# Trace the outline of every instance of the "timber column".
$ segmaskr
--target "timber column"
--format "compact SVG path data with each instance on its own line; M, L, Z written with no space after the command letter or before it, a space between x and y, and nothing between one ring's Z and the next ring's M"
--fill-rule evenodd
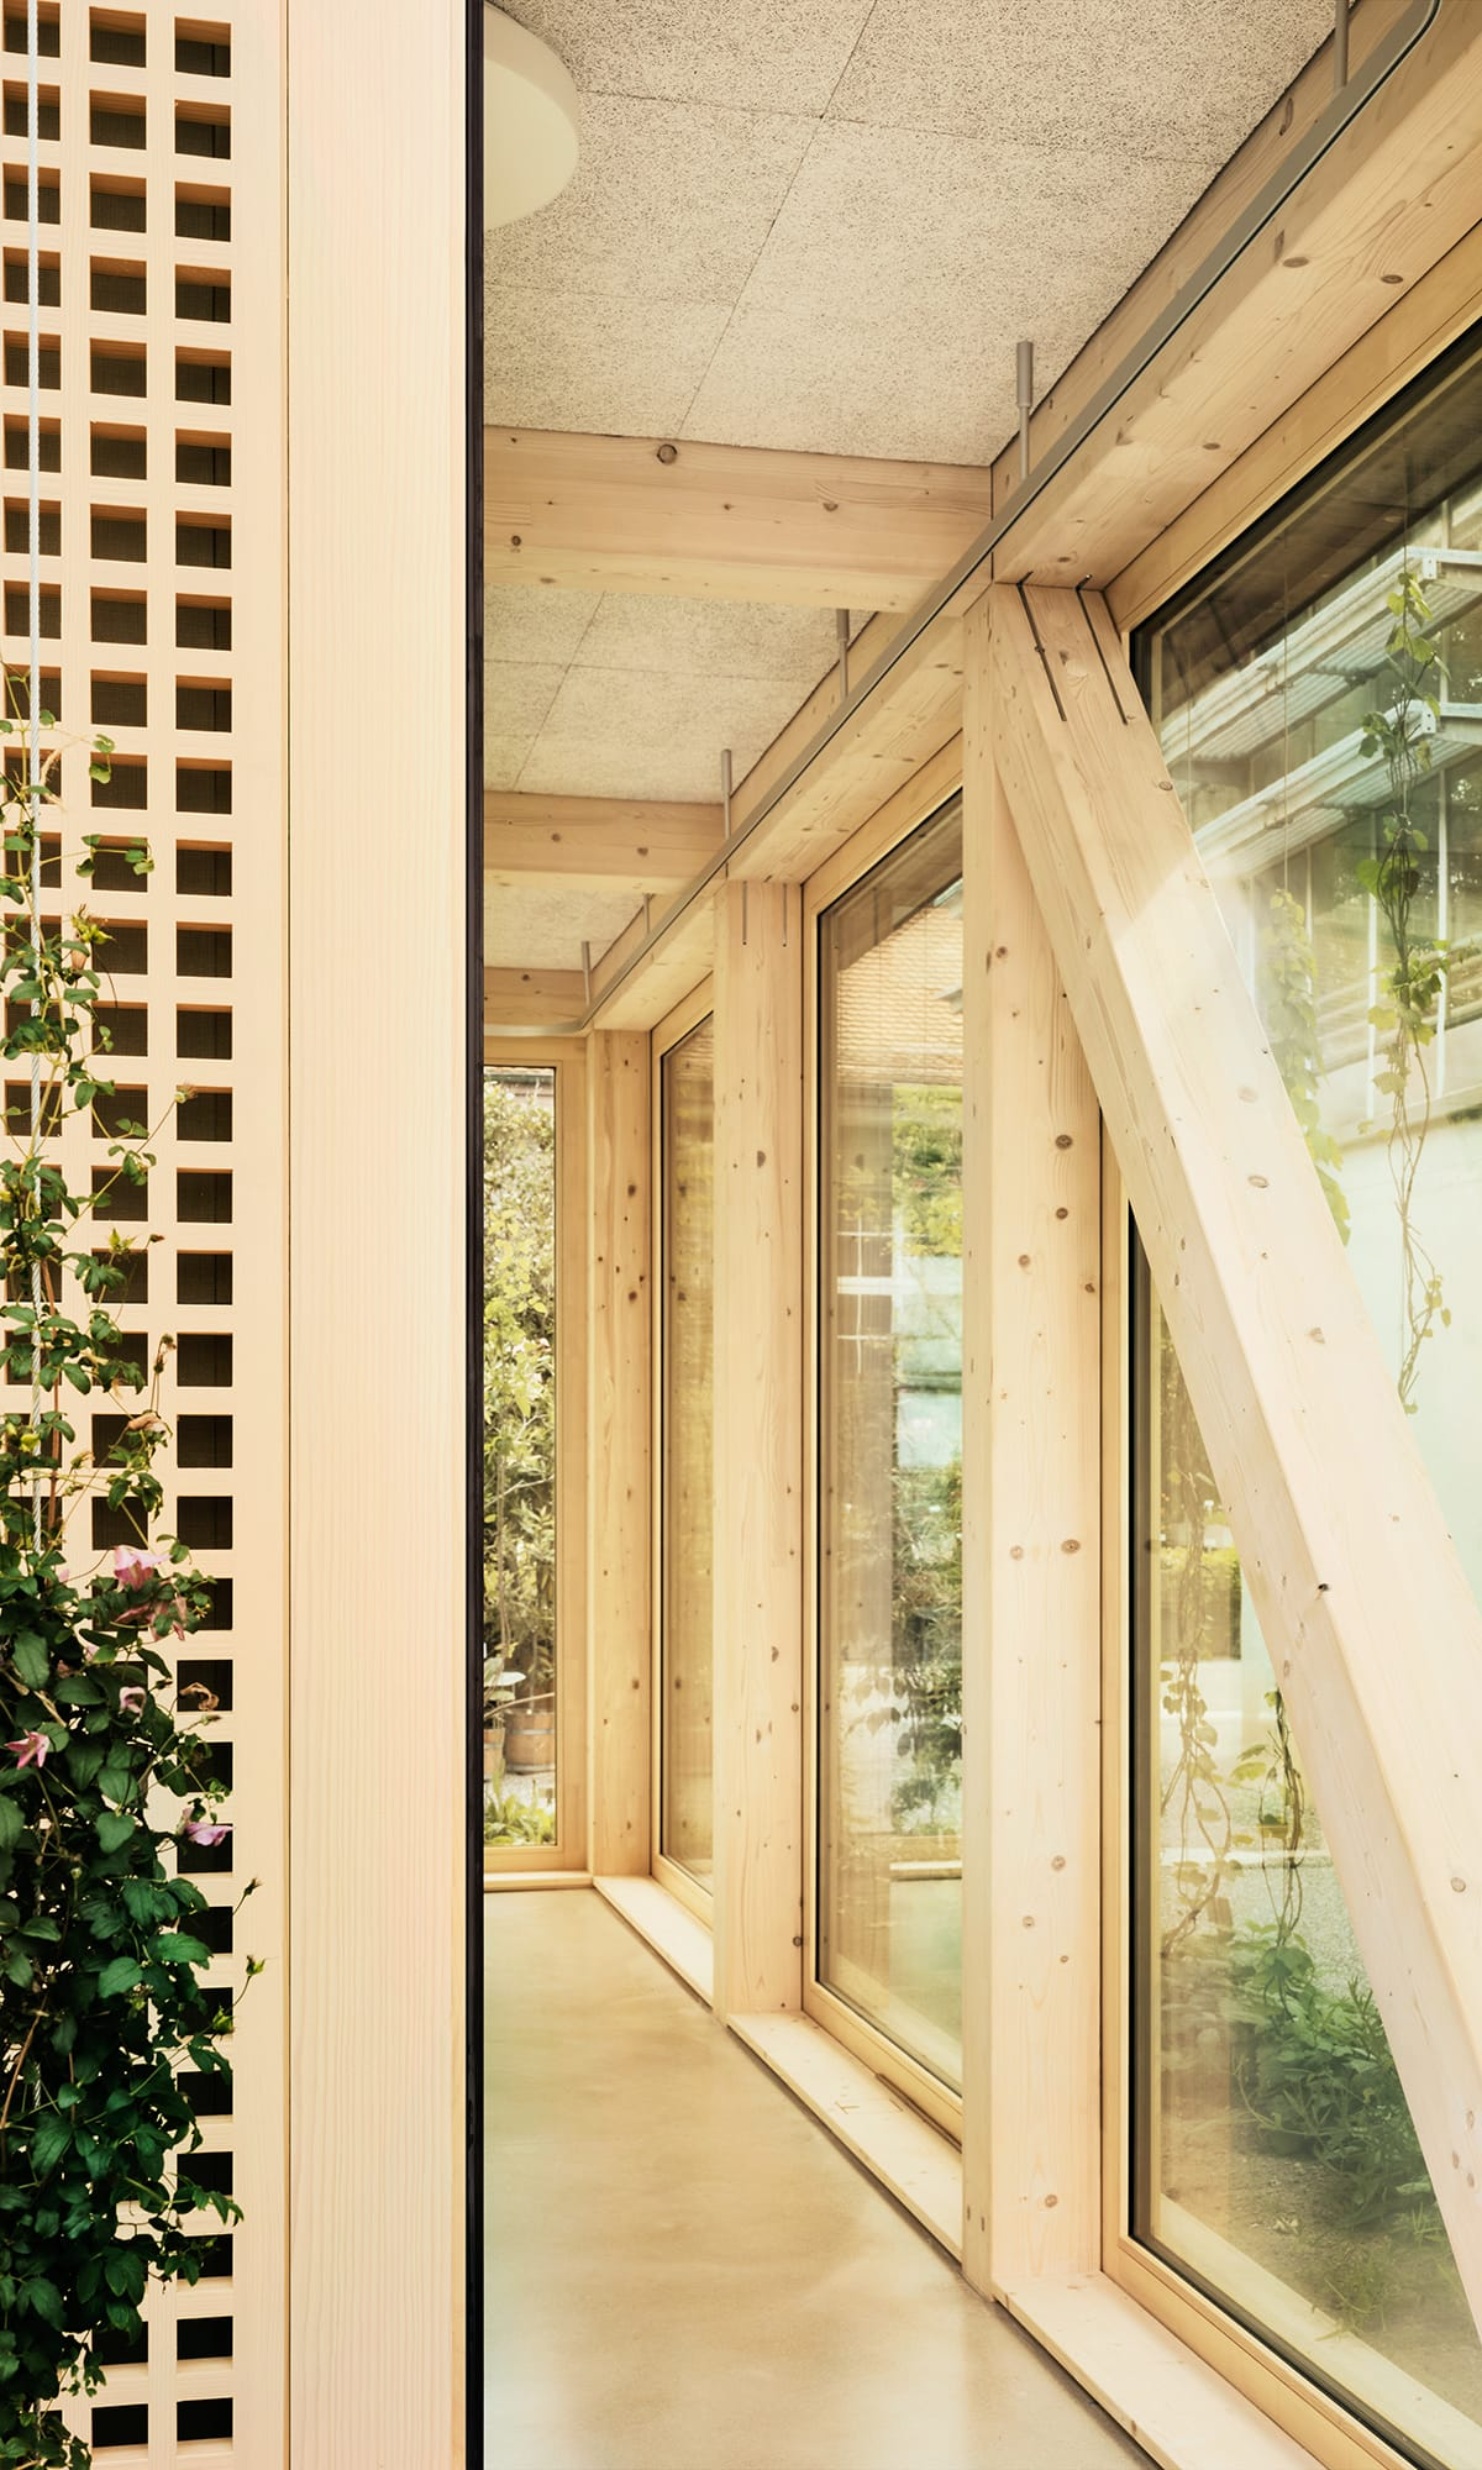
M715 982L715 2010L720 2015L793 2011L801 2006L803 1506L803 1125L802 906L797 886L752 882L725 886L717 906Z
M589 1344L588 1418L590 1755L590 1850L594 1876L648 1875L650 1868L651 1605L650 1436L651 1361L650 1100L649 1039L643 1033L597 1032L590 1040L588 1067L592 1233Z

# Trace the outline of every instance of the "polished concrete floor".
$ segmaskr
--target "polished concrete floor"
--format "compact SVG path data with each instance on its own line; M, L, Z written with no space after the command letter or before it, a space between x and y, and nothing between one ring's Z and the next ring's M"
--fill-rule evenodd
M1003 2314L974 2298L952 2266L590 1890L503 1893L486 1898L488 2061L487 2415L490 2466L503 2470L1111 2470L1146 2459Z

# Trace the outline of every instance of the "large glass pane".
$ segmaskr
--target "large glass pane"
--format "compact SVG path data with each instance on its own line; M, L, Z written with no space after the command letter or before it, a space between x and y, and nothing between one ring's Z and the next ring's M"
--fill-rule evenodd
M1134 1600L1138 1842L1136 1979L1138 2016L1134 2229L1421 2458L1456 2470L1482 2463L1482 2354L1281 1694L1246 1591L1231 1530L1162 1314L1141 1266L1136 1326L1138 1427Z
M961 2083L961 1447L962 1323L961 818L955 806L902 847L823 918L821 942L821 1450L819 1979L951 2087Z
M713 1824L712 1636L714 1181L714 1047L712 1022L707 1019L664 1056L661 1063L664 1285L663 1312L662 1588L661 1849L708 1889L711 1871Z
M1142 642L1144 675L1166 756L1436 1491L1475 1586L1482 1582L1482 1259L1476 1241L1482 1174L1482 364L1462 348L1204 579ZM1482 2358L1434 2203L1183 1387L1151 1307L1146 1343L1148 1584L1143 1612L1147 1826L1143 2228L1402 2434L1417 2456L1482 2463Z
M539 1845L556 1839L556 1605L555 1596L556 1222L555 1071L488 1068L484 1080L484 1740L485 1844L492 1846Z

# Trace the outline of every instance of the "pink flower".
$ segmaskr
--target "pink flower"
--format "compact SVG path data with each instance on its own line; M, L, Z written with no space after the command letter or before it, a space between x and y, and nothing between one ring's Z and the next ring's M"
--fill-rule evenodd
M142 1686L130 1685L122 1688L119 1693L119 1703L121 1708L133 1710L142 1709L146 1700L146 1691Z
M168 1565L162 1557L131 1546L118 1546L114 1555L114 1575L116 1583L123 1587L138 1588L147 1584L151 1576L165 1569Z
M210 1847L220 1844L232 1831L229 1823L221 1822L214 1823L202 1820L185 1821L182 1831L189 1840L199 1845Z
M39 1769L44 1766L51 1745L48 1735L34 1730L27 1733L17 1740L7 1743L6 1747L15 1754L17 1767L23 1769L34 1762Z

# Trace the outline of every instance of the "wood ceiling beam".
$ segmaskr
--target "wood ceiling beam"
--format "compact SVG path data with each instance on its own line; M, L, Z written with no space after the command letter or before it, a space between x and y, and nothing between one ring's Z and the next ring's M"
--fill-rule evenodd
M1026 507L993 554L996 579L1107 584L1210 487L1464 238L1477 221L1478 164L1482 149L1482 10L1443 4L1434 22L1309 169L1292 195L1160 348L1063 468ZM1126 321L1140 285L1078 360L1031 431L1032 467L1084 406L1116 346L1129 340ZM1160 260L1158 283L1141 299L1145 320L1192 278L1209 242L1204 204ZM1243 183L1226 185L1222 176L1208 196L1223 195L1222 223L1238 211ZM1008 471L1001 458L994 479L1001 510Z
M689 803L528 794L489 790L484 801L484 857L486 881L495 887L542 882L599 890L631 889L637 894L675 890L692 880L721 846L724 816L719 803Z
M1068 590L992 589L985 654L994 758L1216 1478L1373 1989L1473 2312L1482 2316L1482 1881L1477 1855L1476 1778L1482 1770L1482 1617L1399 1401L1390 1368L1337 1229L1104 601Z
M570 1030L585 1012L585 982L582 971L543 970L491 967L484 970L484 1019L491 1032L545 1028Z
M989 473L968 467L651 439L490 429L485 432L485 574L488 584L516 583L861 610L906 610L945 574L989 520Z

